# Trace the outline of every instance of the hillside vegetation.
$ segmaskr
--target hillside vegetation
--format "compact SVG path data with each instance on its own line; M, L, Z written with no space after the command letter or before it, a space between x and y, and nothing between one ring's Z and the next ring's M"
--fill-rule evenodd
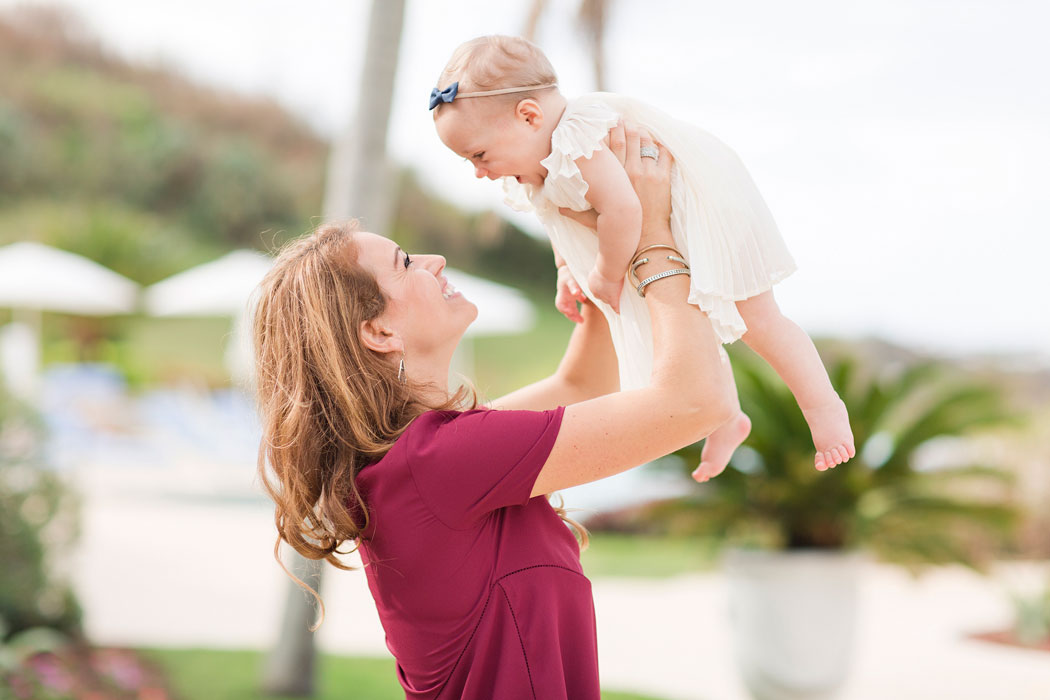
M83 254L145 285L236 247L270 249L316 224L320 213L328 143L274 101L201 86L167 69L132 64L108 53L97 41L83 33L76 18L55 9L24 9L0 15L0 243L33 239ZM400 179L392 234L411 249L441 249L454 265L491 278L545 292L554 286L548 248L492 215L466 213L429 195L408 171Z

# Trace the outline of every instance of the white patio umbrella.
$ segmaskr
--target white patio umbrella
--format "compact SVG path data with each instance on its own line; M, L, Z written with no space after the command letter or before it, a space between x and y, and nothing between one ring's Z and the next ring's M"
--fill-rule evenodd
M470 337L489 335L510 335L524 332L530 329L535 321L534 311L530 302L519 290L484 279L473 276L456 269L446 268L444 274L455 287L478 308L478 317L468 329L466 335Z
M238 250L211 262L203 264L172 276L147 288L144 294L144 304L147 312L159 316L228 316L234 318L234 329L226 354L227 367L236 380L243 382L250 374L250 349L247 333L247 317L251 295L272 265L273 259L256 251ZM518 290L447 267L444 274L460 291L478 307L478 317L467 331L468 337L525 332L534 324L534 312L527 298ZM472 367L472 347L469 340L462 345L460 365L467 371Z
M249 250L236 250L222 257L178 273L147 288L144 294L144 305L147 312L157 316L236 316L245 312L252 291L256 288L272 265L273 259L260 252Z
M0 248L0 307L41 311L47 310L86 315L110 315L130 312L134 307L138 284L84 257L35 242L18 242Z
M225 352L226 366L235 381L244 383L251 374L251 352L247 329L247 321L251 296L273 264L273 258L256 251L241 248L213 261L199 265L167 278L147 288L144 294L144 308L152 315L167 317L200 317L227 316L233 318L233 331Z
M106 315L127 313L133 310L138 289L138 284L84 257L35 242L18 242L0 248L0 306L14 310L14 322L0 334L0 372L9 388L23 398L32 399L35 394L41 330L41 315L44 310L84 315Z
M534 311L530 302L519 290L471 275L456 269L446 268L444 274L455 287L478 308L478 316L467 330L463 339L457 348L453 363L455 370L471 378L474 374L474 338L487 335L511 335L525 332L533 327L535 320Z

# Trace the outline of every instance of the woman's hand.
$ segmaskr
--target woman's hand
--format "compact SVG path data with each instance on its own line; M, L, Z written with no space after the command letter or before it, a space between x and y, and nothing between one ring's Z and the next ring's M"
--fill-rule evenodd
M670 184L671 167L674 160L670 153L654 142L650 134L646 130L627 125L625 137L623 164L642 206L643 213L642 232L639 248L658 243L673 244L670 234L669 222L671 213ZM640 156L643 149L649 149L655 146L658 151L658 158Z
M609 148L623 166L629 177L643 209L642 235L639 248L658 243L673 244L669 228L669 219L671 210L670 193L670 176L673 159L669 152L659 147L645 129L621 121L609 132ZM560 207L561 214L593 229L597 227L597 214L593 209L583 212ZM659 150L658 160L648 157L642 158L640 154L642 147L655 145Z

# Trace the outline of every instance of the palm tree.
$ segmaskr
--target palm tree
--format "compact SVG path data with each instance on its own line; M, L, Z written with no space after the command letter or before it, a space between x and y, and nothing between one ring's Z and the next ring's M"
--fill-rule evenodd
M849 408L853 430L859 450L856 459L825 473L814 471L809 430L789 390L765 365L742 351L733 354L742 407L753 420L753 431L724 472L686 499L654 505L644 515L646 522L664 522L677 530L724 535L731 541L777 549L844 549L865 547L887 560L908 564L956 562L976 566L981 563L989 538L1008 534L1018 514L1008 500L1009 474L984 464L957 464L929 470L919 468L919 455L934 446L958 445L965 434L1014 421L998 389L952 377L939 365L924 363L875 375L863 372L856 359L845 358L830 364L831 381ZM690 470L699 460L699 445L679 451Z
M385 231L390 217L391 201L389 190L391 177L386 152L386 142L404 13L404 0L373 0L370 13L365 59L357 90L359 97L355 117L345 132L335 142L329 162L324 205L324 218L330 221L358 216L371 231ZM295 582L290 581L278 641L268 658L263 680L264 692L271 695L313 696L314 692L315 645L311 624L315 616L312 600ZM291 572L318 591L322 583L323 563L306 559L291 551Z
M590 55L596 91L606 91L604 52L604 39L611 0L581 0L577 12L577 21L590 45ZM539 22L548 5L547 0L532 0L523 31L523 37L533 42L537 34Z

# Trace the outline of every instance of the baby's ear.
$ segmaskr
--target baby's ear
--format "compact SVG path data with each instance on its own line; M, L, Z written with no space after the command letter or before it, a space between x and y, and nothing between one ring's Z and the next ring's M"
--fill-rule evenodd
M527 98L518 102L515 111L515 116L519 119L525 122L534 128L537 128L542 125L544 116L542 108L538 102L531 98Z

